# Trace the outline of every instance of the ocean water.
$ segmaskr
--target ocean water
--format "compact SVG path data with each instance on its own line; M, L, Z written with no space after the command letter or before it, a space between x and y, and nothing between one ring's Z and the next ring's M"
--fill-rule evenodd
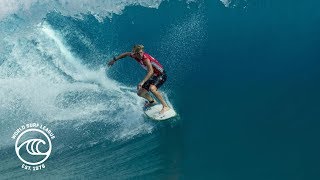
M320 84L320 55L318 50L320 46L320 20L319 1L229 0L172 0L66 1L62 0L50 1L27 0L23 1L1 1L0 16L0 179L216 179L220 180L247 179L307 180L320 178L320 147L318 138L320 134ZM155 122L145 117L142 110L143 100L136 95L136 86L145 74L138 64L128 58L119 61L111 68L106 67L106 62L115 55L131 50L133 44L144 44L146 51L163 63L169 78L160 91L180 115L166 122ZM48 126L55 136L50 156L45 162L45 168L38 171L29 171L21 168L22 163L15 153L15 141L11 137L18 127L30 123L38 123Z

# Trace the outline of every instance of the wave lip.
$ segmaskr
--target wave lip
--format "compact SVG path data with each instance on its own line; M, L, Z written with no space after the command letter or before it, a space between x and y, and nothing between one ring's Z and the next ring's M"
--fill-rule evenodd
M0 8L0 21L11 15L15 14L19 14L28 12L29 15L33 14L43 13L42 17L44 17L46 13L54 11L60 12L64 15L68 16L79 17L81 18L81 14L87 14L89 13L95 16L98 20L102 21L106 17L111 17L112 14L120 14L127 6L138 5L150 8L158 8L163 0L116 0L118 1L110 0L79 0L75 1L61 0L51 1L53 0L18 0L14 1L10 0L0 0L1 5Z
M229 7L229 6L231 2L231 0L219 0L226 6L224 7Z
M54 0L56 1L48 0L14 0L16 1L8 0L0 0L0 21L6 18L11 15L15 14L25 16L30 16L31 13L33 17L43 18L49 12L57 11L66 16L70 16L78 18L82 18L82 14L89 14L93 15L96 19L102 22L104 18L108 17L111 18L113 14L121 14L124 9L128 6L141 6L149 8L158 8L164 0L100 0L79 0L75 1L63 0ZM229 7L233 0L219 0L227 7ZM192 2L196 2L198 0L185 0L188 4Z

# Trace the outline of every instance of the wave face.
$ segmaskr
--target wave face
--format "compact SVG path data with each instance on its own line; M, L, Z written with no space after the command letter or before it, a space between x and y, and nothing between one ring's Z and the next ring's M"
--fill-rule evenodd
M63 39L63 35L58 31L53 29L48 23L44 22L38 26L31 32L16 40L8 38L6 40L5 48L9 48L6 59L2 63L0 72L1 80L1 90L2 116L1 122L8 124L12 128L24 122L36 121L45 122L66 121L83 119L85 122L101 120L105 117L112 117L110 123L119 124L125 119L131 119L132 126L139 124L146 127L132 127L133 129L137 128L141 128L149 131L151 127L142 122L143 118L140 109L141 99L137 98L133 88L123 85L109 78L105 74L105 69L102 64L95 69L88 68L76 54L71 49ZM0 132L7 133L5 130Z
M147 119L142 112L143 99L137 96L135 87L145 73L134 61L122 60L109 70L105 65L108 59L119 53L130 50L133 44L142 43L147 47L147 51L159 60L168 69L169 81L161 90L171 106L174 105L179 111L179 99L174 99L175 93L173 84L183 80L183 75L192 69L192 50L202 45L206 38L206 19L203 14L204 2L196 1L163 2L159 0L138 0L104 1L96 0L68 1L62 0L52 1L28 0L26 1L3 1L0 10L0 125L0 138L1 160L7 164L0 169L4 178L12 178L26 177L26 172L22 169L14 169L20 163L13 152L14 143L10 137L15 130L23 124L37 122L51 127L57 137L53 145L52 154L46 163L47 169L29 178L41 178L45 177L60 178L87 177L100 178L99 173L112 178L120 177L127 178L147 175L154 176L163 174L170 167L170 173L174 177L180 174L179 156L169 160L163 153L163 126L168 127L166 135L178 130L180 118L176 118L165 124L160 125ZM178 154L180 146L169 141L172 152ZM153 23L157 21L166 21L166 23ZM176 12L169 15L167 10ZM89 171L87 167L93 167Z

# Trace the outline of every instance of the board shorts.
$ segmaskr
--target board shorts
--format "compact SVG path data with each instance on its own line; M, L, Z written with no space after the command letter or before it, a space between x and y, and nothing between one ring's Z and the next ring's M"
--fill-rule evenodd
M153 76L145 82L142 86L142 88L143 88L149 91L150 85L155 85L157 88L158 89L161 87L166 80L167 78L167 76L165 72L163 72L163 74L157 76Z

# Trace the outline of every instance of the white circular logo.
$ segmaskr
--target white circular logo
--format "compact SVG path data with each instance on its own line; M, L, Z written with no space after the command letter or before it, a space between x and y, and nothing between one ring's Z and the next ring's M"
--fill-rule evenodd
M46 161L47 160L51 153L52 146L51 141L48 135L43 131L39 129L28 129L24 131L17 137L15 144L15 150L18 157L21 161L29 165L35 166L40 164ZM29 137L30 135L34 137L36 136L39 138L28 139L28 135ZM42 147L41 150L46 152L41 152L41 151L38 146ZM36 158L30 158L31 157L38 157ZM20 144L20 140L23 141ZM20 139L26 139L27 140L22 140ZM28 159L27 157L28 155L29 157Z

